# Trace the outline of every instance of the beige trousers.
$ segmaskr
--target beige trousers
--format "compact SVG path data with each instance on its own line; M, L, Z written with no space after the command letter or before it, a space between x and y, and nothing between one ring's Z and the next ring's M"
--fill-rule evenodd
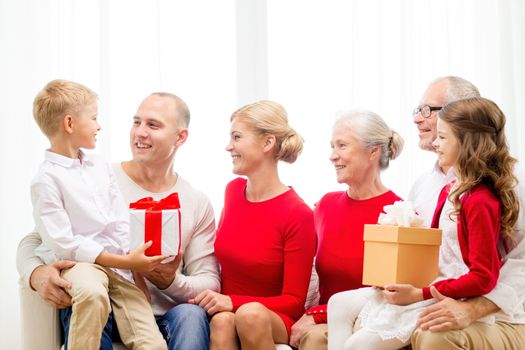
M525 349L525 324L512 324L504 322L497 322L494 324L490 324L479 322L475 322L463 330L455 330L444 332L433 332L416 329L411 338L412 346L413 350L437 349L442 350L472 349L473 350L514 350Z
M143 292L133 284L126 280L110 269L92 263L77 263L73 268L63 271L62 276L72 283L72 287L68 292L72 298L72 311L68 339L68 349L73 350L81 349L90 350L99 350L102 331L108 319L108 315L112 309L122 342L130 349L167 349L167 345L158 328L150 306Z

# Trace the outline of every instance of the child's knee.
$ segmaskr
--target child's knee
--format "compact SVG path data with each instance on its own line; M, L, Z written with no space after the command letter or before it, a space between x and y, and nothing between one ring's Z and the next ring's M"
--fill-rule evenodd
M104 285L100 283L90 282L92 283L72 283L72 287L69 292L72 298L73 304L78 303L89 304L95 307L96 305L100 306L109 311L110 307L110 301L108 291Z
M328 309L331 311L329 312L334 311L336 312L343 306L348 302L348 292L340 292L333 295L329 298L328 305Z
M348 291L344 292L337 293L330 297L328 304L328 314L330 319L336 318L338 319L342 317L346 319L351 315L349 314L355 315L350 318L356 318L359 312L362 307L361 303L356 303L354 296L356 294Z
M74 267L63 273L63 277L71 282L71 288L67 292L71 295L73 303L78 303L85 302L96 303L107 306L109 310L110 303L108 293L107 282L107 277L104 272L97 265L86 263L77 263Z
M75 288L72 296L72 300L73 304L77 303L88 304L94 307L98 306L105 310L109 313L110 307L110 300L106 289L95 286L80 286Z

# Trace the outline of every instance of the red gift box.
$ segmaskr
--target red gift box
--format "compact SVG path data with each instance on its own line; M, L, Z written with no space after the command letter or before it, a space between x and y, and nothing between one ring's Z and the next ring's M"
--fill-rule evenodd
M136 249L148 241L152 241L152 246L145 251L145 255L149 256L162 255L168 255L173 256L178 254L180 250L181 240L181 218L180 205L178 193L173 193L168 196L156 202L152 197L143 198L129 205L130 211L130 250Z

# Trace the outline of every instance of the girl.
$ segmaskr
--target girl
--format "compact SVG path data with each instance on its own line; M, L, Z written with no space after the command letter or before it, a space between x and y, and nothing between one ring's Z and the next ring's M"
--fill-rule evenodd
M441 294L457 299L484 295L495 287L499 274L500 260L498 254L498 243L511 243L513 238L513 226L517 219L519 206L517 197L513 189L517 182L512 170L516 161L510 155L504 132L505 117L496 104L484 98L471 98L450 103L440 111L437 124L438 135L433 144L439 157L439 166L453 172L456 180L444 187L440 195L431 227L439 227L444 231L440 250L439 267L440 275L433 285ZM380 292L370 288L337 294L329 302L329 349L398 349L408 344L419 314L423 307L433 302L429 286L421 289L408 285L388 285ZM359 318L355 328L356 332L352 334L353 322L357 313Z

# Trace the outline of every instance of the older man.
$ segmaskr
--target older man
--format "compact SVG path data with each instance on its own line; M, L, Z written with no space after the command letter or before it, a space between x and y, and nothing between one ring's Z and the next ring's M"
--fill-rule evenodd
M412 336L412 346L415 350L434 349L525 349L525 312L524 308L525 290L525 216L523 208L525 201L525 180L522 173L516 171L519 181L518 189L521 209L517 229L516 241L512 249L506 256L496 288L485 296L464 300L455 300L442 295L434 289L433 296L439 302L428 307L420 316L418 323L419 327ZM432 142L436 137L437 112L447 103L460 99L479 96L479 91L473 84L461 78L450 76L437 79L428 87L413 115L414 120L419 132L419 147L424 150L433 151ZM438 195L443 186L452 180L452 174L438 166L436 161L434 168L420 177L413 186L409 198L414 204L416 209L425 219L427 226L431 221ZM496 314L496 324L491 324L476 321L490 314Z
M206 314L200 307L185 303L205 289L219 291L220 285L217 263L213 253L215 234L214 214L209 199L202 193L194 188L174 171L175 154L179 148L187 140L190 115L186 102L171 93L154 93L144 99L133 118L133 124L130 134L130 145L134 159L114 165L115 178L126 200L132 202L144 197L162 198L176 191L180 198L182 217L182 229L181 244L182 256L169 263L161 265L152 272L145 275L152 299L152 307L160 329L168 344L168 349L207 349L209 345L209 327ZM20 243L17 254L17 267L22 278L33 289L50 305L61 308L61 319L66 328L69 322L71 299L64 290L70 283L60 277L60 270L73 266L74 262L62 261L45 266L35 255L34 250L40 243L40 236L36 232L28 235ZM101 343L101 348L111 348L111 322L108 322Z

